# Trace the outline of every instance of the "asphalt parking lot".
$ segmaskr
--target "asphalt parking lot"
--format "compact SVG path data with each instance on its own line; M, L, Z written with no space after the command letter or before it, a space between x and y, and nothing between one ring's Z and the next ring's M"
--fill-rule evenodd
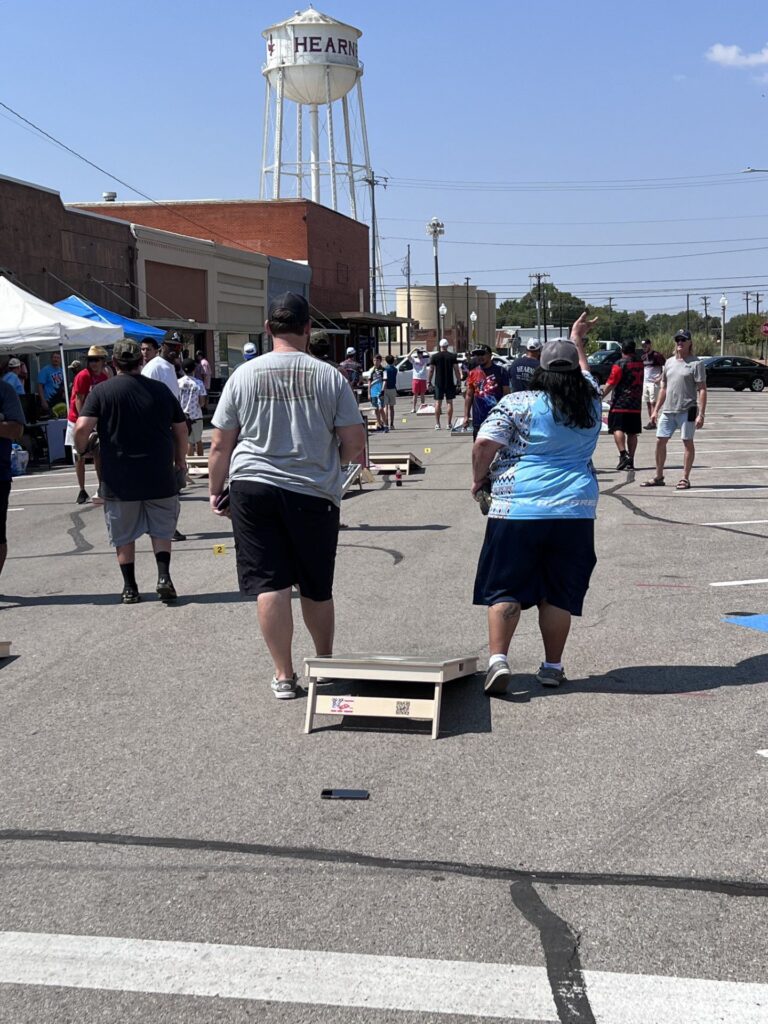
M487 700L478 676L446 686L441 739L432 742L424 725L395 728L328 719L308 737L302 731L306 701L278 702L269 694L271 667L250 605L238 596L229 526L210 515L203 482L187 490L171 567L180 600L169 608L153 600L154 562L145 541L136 560L142 604L120 606L121 580L98 507L73 505L77 490L71 468L32 474L15 481L9 516L9 555L0 586L0 639L12 640L12 658L0 663L0 875L0 1022L276 1021L409 1022L493 1020L628 1024L757 1024L768 1019L768 860L765 786L768 772L768 567L766 563L768 395L712 391L688 492L674 491L682 463L680 440L670 442L666 488L641 489L653 466L654 434L641 436L634 482L615 471L616 449L607 434L599 440L598 562L582 620L576 622L564 656L570 683L558 691L543 690L531 676L542 658L534 614L526 612L510 653L515 679L506 698ZM471 440L437 431L400 398L396 432L372 439L372 452L404 448L417 454L426 468L402 482L380 479L344 500L337 577L337 652L487 656L484 611L471 605L471 589L485 522L468 494ZM371 800L357 803L321 801L324 786L366 787ZM297 625L296 651L311 654L307 633Z

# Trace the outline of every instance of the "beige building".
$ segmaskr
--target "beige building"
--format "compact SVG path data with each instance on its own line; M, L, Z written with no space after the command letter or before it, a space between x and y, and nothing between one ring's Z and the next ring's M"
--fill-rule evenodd
M457 347L464 349L466 338L494 347L496 326L496 294L471 286L456 284L440 284L440 301L447 309L443 325L444 331L457 339ZM435 330L436 326L435 286L412 286L411 291L411 306L412 316L422 330ZM407 288L397 288L396 293L396 313L404 318L407 314ZM477 316L473 340L471 316L473 311Z

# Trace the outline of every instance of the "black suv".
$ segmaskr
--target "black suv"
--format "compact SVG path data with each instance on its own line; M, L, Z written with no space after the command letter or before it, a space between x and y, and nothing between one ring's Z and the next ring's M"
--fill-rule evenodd
M606 383L614 364L622 358L622 353L620 349L601 349L588 356L588 361L590 373L601 385Z
M768 382L768 368L755 360L743 357L727 356L710 356L700 360L705 364L707 388L718 387L731 388L737 391L742 391L749 387L753 392L759 392L763 390Z

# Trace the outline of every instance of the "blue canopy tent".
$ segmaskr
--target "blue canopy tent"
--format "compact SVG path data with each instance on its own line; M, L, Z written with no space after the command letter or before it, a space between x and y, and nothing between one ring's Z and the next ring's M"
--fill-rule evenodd
M166 331L144 323L120 315L73 295L54 304L57 308L80 317L122 327L125 337L137 340L148 337L161 341L166 336Z

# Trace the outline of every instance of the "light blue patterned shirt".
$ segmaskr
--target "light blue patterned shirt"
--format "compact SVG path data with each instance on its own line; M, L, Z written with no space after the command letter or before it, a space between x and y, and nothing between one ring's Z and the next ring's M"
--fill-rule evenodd
M601 405L595 380L588 374L584 374L595 390L594 408L595 424L590 429L575 428L556 421L547 395L540 391L522 391L505 396L491 411L478 433L478 440L486 439L503 445L491 467L492 499L489 517L503 519L595 518L599 489L591 460L599 437L601 424Z

